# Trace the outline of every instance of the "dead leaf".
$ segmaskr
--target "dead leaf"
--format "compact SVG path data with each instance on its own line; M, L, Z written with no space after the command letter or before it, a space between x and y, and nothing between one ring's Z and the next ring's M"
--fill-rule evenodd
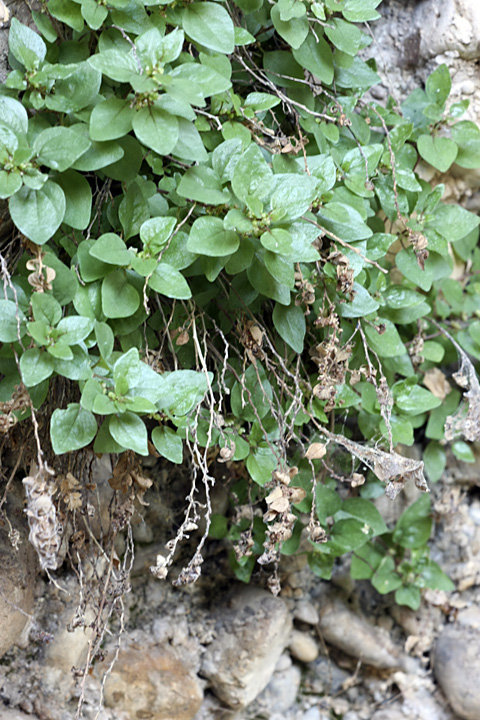
M306 458L310 460L319 459L323 458L326 454L326 446L322 443L316 442L311 444L308 448L306 452Z
M424 374L423 383L432 393L436 397L442 400L450 393L452 388L446 378L445 374L438 368L431 368Z

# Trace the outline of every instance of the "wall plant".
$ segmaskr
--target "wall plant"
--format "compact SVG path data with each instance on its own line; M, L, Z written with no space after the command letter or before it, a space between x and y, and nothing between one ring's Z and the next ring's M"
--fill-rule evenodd
M377 20L380 0L236 0L228 3L151 0L47 0L28 28L13 17L9 33L11 71L0 91L0 197L7 200L14 231L2 243L4 298L0 300L1 428L10 434L34 420L37 472L45 492L63 455L91 447L94 452L146 456L154 451L176 465L190 458L193 481L183 524L152 572L165 578L178 541L197 528L200 514L207 513L206 530L178 583L198 578L206 535L233 541L232 564L239 579L248 580L257 562L273 569L271 587L278 591L276 569L280 553L296 553L302 532L308 535L310 566L320 577L329 578L336 558L353 551L353 577L369 577L380 592L396 590L396 601L417 607L421 585L449 589L452 583L427 556L430 509L423 500L390 531L371 501L386 488L392 499L408 479L427 491L423 464L396 451L424 436L426 473L434 483L445 465L445 441L463 458L471 452L465 441L478 440L479 386L471 358L480 359L478 217L459 206L442 203L443 186L426 183L417 172L420 160L445 173L454 162L464 168L480 167L480 129L462 118L468 103L449 104L450 75L442 65L399 108L391 97L381 106L367 94L380 80L373 61L361 59L370 39L362 24ZM221 463L229 475L235 512L230 519L212 514L209 493ZM461 360L455 389L440 370ZM44 567L56 567L52 554L39 553ZM420 526L414 543L403 528Z

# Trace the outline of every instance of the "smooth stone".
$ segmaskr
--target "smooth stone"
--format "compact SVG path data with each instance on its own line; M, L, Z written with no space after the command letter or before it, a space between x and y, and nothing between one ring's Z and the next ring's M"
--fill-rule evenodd
M294 619L309 625L317 625L319 621L319 617L318 612L314 605L310 602L306 600L301 600L296 603L294 611Z
M311 637L308 633L295 630L293 630L289 645L290 652L292 656L301 662L305 662L306 663L314 661L318 657L319 651L318 646L314 638Z
M478 630L465 626L458 625L454 626L446 626L434 644L433 659L434 674L449 703L458 717L464 720L478 720L480 716L480 684L478 680L480 673L480 634Z
M216 638L207 648L203 658L201 674L208 679L213 692L231 708L239 710L251 703L268 684L271 679L278 661L288 642L292 626L291 616L284 601L268 592L254 587L238 587L229 600L214 610Z

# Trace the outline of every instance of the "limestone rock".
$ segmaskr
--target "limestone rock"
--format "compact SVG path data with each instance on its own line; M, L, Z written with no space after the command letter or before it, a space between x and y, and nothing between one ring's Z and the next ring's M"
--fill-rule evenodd
M314 605L310 602L306 600L301 600L297 602L294 611L294 619L309 625L314 625L318 624L319 620L318 612Z
M117 661L107 678L105 686L105 705L125 714L131 718L147 718L153 720L193 720L200 708L203 698L203 693L198 679L182 660L174 649L167 645L161 647L149 645L146 647L133 643L127 647L122 648Z
M0 658L18 641L25 627L33 608L35 576L35 554L27 539L26 529L13 508L7 507L7 513L15 531L20 533L20 541L17 548L13 547L8 537L8 529L0 527Z
M256 698L256 706L258 706L259 710L268 713L268 716L275 713L281 714L289 710L294 703L300 686L301 676L301 670L297 667L292 665L285 670L279 672L275 672L270 682L260 695Z
M216 638L208 647L204 656L202 666L202 675L208 678L214 692L221 700L234 709L240 709L251 703L266 686L272 677L275 667L289 639L291 628L291 619L284 601L271 595L269 592L255 588L246 587L238 589L228 602L215 611L216 623Z
M32 720L32 716L26 714L22 711L18 709L7 707L0 703L0 717L4 720Z
M318 656L319 652L317 643L313 637L307 633L295 630L292 633L289 645L290 651L293 657L302 662L306 662L306 663L314 661Z
M471 625L467 624L470 618L464 616L459 624L452 626L446 626L434 645L433 661L434 673L448 701L458 717L464 720L477 720L480 716L480 687L478 680L480 673L480 634L477 623Z
M405 659L397 648L392 642L387 632L381 628L373 626L364 618L356 614L340 601L334 599L326 604L320 611L320 627L325 640L353 657L361 659L363 663L382 669L404 668L405 664Z
M480 6L477 0L430 0L419 5L415 13L415 24L421 29L428 28L428 32L421 32L421 52L424 57L432 57L448 51L456 51L460 57L467 59L474 59L480 57Z

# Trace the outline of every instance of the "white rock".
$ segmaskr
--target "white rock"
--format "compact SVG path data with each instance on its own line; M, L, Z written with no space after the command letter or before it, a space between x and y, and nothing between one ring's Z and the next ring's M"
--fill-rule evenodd
M436 641L434 646L433 661L434 673L448 701L458 717L464 720L478 720L480 716L480 685L478 681L480 674L480 635L478 631L465 625L446 626ZM469 620L464 616L463 621Z
M222 606L215 609L216 627L216 639L207 647L202 664L202 675L208 679L215 694L229 706L235 709L240 709L252 702L267 685L273 674L276 665L289 639L292 625L291 617L283 600L272 596L269 592L250 587L236 588L235 594Z
M373 626L365 619L356 614L340 601L334 600L327 603L320 611L320 627L325 640L350 655L361 660L365 664L382 669L405 668L407 658L402 655L400 650L393 644L388 634L383 629Z
M308 663L314 661L318 657L319 651L317 643L313 637L307 633L296 630L293 630L289 645L290 652L294 658L302 662Z
M295 701L299 690L301 678L301 670L297 667L293 665L283 671L275 673L267 686L260 695L256 699L259 709L263 709L267 710L269 714L280 713L284 713L290 709Z
M296 603L294 611L294 619L307 624L312 625L317 625L319 621L319 617L318 612L314 605L310 602L306 600L301 600Z

